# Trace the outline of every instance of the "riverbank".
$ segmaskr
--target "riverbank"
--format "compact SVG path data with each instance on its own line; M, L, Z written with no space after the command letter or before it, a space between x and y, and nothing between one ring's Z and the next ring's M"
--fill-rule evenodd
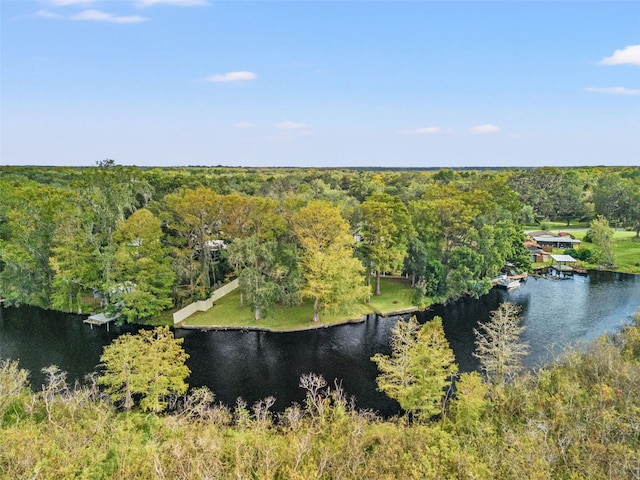
M363 322L367 315L375 314L380 316L409 315L428 308L430 304L419 307L412 304L414 291L407 279L395 277L381 278L382 296L372 296L368 304L359 305L350 312L325 313L318 322L312 322L313 308L309 301L298 306L290 307L276 305L267 312L267 316L257 322L253 318L253 312L248 308L240 309L239 291L217 301L215 307L209 311L197 313L175 326L179 328L199 330L259 330L277 332L291 332L317 329L341 325ZM575 266L587 270L604 271L640 275L640 241L635 236L635 232L616 230L612 240L616 268L604 268L600 266L579 261ZM166 310L156 321L139 324L146 326L164 325L173 326L173 310ZM560 230L569 231L578 239L583 240L587 230L582 225L572 226ZM595 245L583 241L582 248L597 249ZM549 266L545 262L537 266ZM73 314L78 312L63 312Z
M318 322L304 326L294 327L285 330L272 328L266 326L256 325L246 325L242 326L232 325L189 325L182 323L175 326L175 328L186 330L209 331L261 331L275 333L284 333L303 332L309 330L313 330L332 327L341 325L356 324L366 322L366 315L360 318L346 319L332 323L324 323Z
M371 296L369 303L353 306L350 311L332 312L325 312L317 322L313 322L313 303L305 300L301 305L291 306L275 305L268 311L266 316L258 321L254 320L252 308L240 308L240 290L234 291L216 301L213 307L205 312L197 312L175 326L178 328L200 330L254 330L276 332L290 332L316 329L365 321L367 315L373 314L388 316L414 313L422 309L412 304L413 290L408 279L386 277L381 279L381 296Z
M614 271L619 273L640 274L640 239L636 237L636 233L631 231L626 231L616 230L611 240L614 260L615 264L615 268L604 268L585 262L580 262L579 266L590 269L607 270ZM591 243L583 240L587 232L575 232L575 237L583 242L581 248L597 249L598 247Z

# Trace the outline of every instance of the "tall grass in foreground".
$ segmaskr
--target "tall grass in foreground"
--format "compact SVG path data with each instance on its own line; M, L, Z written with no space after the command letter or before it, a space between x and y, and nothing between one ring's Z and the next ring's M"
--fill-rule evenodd
M274 400L269 398L250 406L240 401L234 406L217 405L213 393L200 387L183 397L169 399L173 412L165 415L118 411L97 387L93 376L83 386L67 386L64 374L53 367L41 393L29 390L26 373L14 362L0 362L0 478L75 478L134 479L171 478L348 479L377 478L381 479L468 478L485 479L546 478L587 479L636 478L640 475L640 330L637 322L614 337L603 337L584 350L571 352L535 374L524 374L503 385L491 383L473 373L440 417L416 419L405 415L385 420L371 412L355 410L340 387L316 375L304 375L299 383L306 393L306 401L277 414L269 410Z

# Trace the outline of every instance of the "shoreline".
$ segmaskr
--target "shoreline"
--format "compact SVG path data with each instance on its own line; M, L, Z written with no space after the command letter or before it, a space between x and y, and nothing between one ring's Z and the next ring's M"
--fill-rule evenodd
M372 311L357 318L351 318L345 319L331 323L321 323L315 324L311 323L307 325L285 329L277 329L255 325L247 325L243 326L233 325L185 325L182 323L168 326L173 329L209 331L262 331L276 333L288 333L320 329L352 324L364 323L369 315L376 315L383 318L409 314L424 311L430 308L438 303L436 303L423 307L413 307L405 309L382 312ZM48 309L35 305L24 304L22 305L39 308L44 310L82 317L89 315L88 313L68 312L60 310ZM617 270L590 268L588 272L592 271L599 272L608 272L626 275L633 275L640 276L638 273L626 272ZM134 322L128 325L134 325L142 327L146 327L166 324L151 324ZM0 303L0 309L16 307L14 305L4 305L4 301ZM545 279L547 278L536 275L531 275L532 277Z
M273 333L290 333L313 330L363 323L367 321L369 315L376 315L382 318L411 314L427 310L438 303L436 303L423 307L416 306L404 309L382 312L373 311L363 315L359 318L351 318L325 324L312 324L286 329L275 329L268 327L264 327L257 325L238 326L230 325L190 325L178 324L173 327L175 329L207 331L261 331ZM613 273L619 273L627 275L640 275L640 274L630 273L606 269L588 269L588 271L607 271ZM533 274L529 276L534 278L551 280L550 278Z
M174 329L193 330L198 330L203 332L210 331L261 331L273 333L289 333L328 328L353 324L357 324L366 322L369 315L376 315L379 317L385 318L419 312L427 309L431 306L425 307L413 307L405 309L386 312L373 312L363 315L359 318L354 318L346 319L331 323L321 323L313 324L286 329L275 329L268 327L264 327L257 325L244 326L224 325L190 325L178 324L173 327Z

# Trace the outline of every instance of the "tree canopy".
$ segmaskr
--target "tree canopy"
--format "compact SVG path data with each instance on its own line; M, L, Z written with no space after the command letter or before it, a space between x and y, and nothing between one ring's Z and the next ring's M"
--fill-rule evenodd
M367 299L358 276L377 276L372 294L380 294L380 277L385 274L411 276L416 305L444 302L466 295L477 297L487 292L493 279L507 264L521 273L530 269L530 254L524 245L523 222L594 220L601 214L615 227L633 229L640 235L640 169L633 167L478 170L258 169L214 167L152 168L123 167L108 159L90 168L0 167L0 297L8 304L24 303L72 312L120 310L124 321L158 322L162 311L210 297L211 292L237 275L242 279L244 299L264 314L277 302L295 306L304 297L318 306L317 311ZM271 251L257 255L264 261L238 260L245 241ZM611 258L603 258L601 264L613 263ZM315 214L313 223L303 216Z
M323 309L336 310L347 309L354 302L361 301L368 296L368 290L363 286L362 265L353 255L353 239L349 233L348 224L342 218L338 209L323 201L313 201L293 216L294 234L302 249L301 268L305 283L302 288L302 295L313 300L314 304L313 320L317 322L319 313Z
M488 322L480 325L474 331L476 338L476 351L473 355L479 359L481 368L489 378L499 384L503 383L513 378L516 373L521 369L521 360L528 352L528 344L522 341L520 336L525 327L521 326L520 307L512 302L503 302L496 311L491 312L491 317Z
M185 363L189 356L182 348L183 339L176 339L171 331L166 327L158 327L153 330L140 330L136 335L124 334L115 339L110 345L106 346L100 359L103 369L98 380L100 384L105 386L110 398L127 410L132 409L138 400L142 411L162 412L167 406L167 398L170 394L181 395L187 391L188 385L185 380L191 372Z
M408 322L400 320L392 330L391 347L391 355L376 354L371 359L377 364L380 374L377 378L378 389L396 400L404 410L411 411L428 417L442 413L442 401L446 388L450 386L454 376L458 369L454 355L445 336L441 318L437 317L421 326L413 316Z

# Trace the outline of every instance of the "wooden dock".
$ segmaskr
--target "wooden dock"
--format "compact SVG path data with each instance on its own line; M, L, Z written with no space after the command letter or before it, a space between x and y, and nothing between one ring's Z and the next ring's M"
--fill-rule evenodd
M114 321L122 315L118 313L113 316L108 316L103 313L92 315L83 321L83 323L89 324L92 329L94 325L99 326L106 325L106 330L109 331L109 324Z
M524 273L513 275L507 275L507 278L511 280L515 280L526 281L526 280L528 277L528 273Z
M520 282L526 282L529 274L525 272L520 274L510 275L502 275L491 279L492 286L497 286L501 288L514 288L519 286Z

